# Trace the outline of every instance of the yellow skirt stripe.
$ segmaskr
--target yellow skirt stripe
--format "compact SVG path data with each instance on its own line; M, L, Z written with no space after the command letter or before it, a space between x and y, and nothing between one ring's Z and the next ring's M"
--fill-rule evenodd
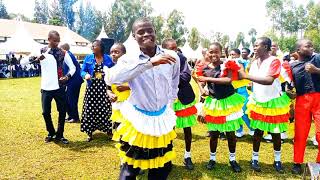
M113 109L112 114L110 118L113 122L117 122L120 123L124 121L124 118L120 110L114 110Z
M133 146L137 146L142 148L146 148L150 149L167 147L167 145L171 143L171 141L177 137L177 135L174 130L170 131L168 134L161 136L157 137L143 134L137 131L132 125L129 121L125 120L121 124L116 131L113 136L113 140L118 141L122 140L128 143Z
M233 84L234 89L237 89L241 87L248 86L250 82L251 81L247 80L243 79L244 80L240 80L232 81L232 86Z
M288 106L281 108L266 108L258 107L252 104L248 104L247 107L247 113L250 113L250 111L253 111L257 113L269 116L274 116L286 114L290 111L290 106Z
M208 109L204 107L204 110L206 115L215 116L226 116L232 114L232 113L237 112L241 110L243 106L243 104L239 104L239 105L223 110L219 110L215 109L214 110Z

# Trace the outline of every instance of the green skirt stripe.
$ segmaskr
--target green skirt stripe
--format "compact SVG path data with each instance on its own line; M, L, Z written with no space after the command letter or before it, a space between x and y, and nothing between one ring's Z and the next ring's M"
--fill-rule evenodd
M290 99L286 93L283 94L283 95L277 98L271 100L267 102L258 102L251 98L249 100L248 104L252 104L258 107L274 109L275 108L281 108L285 107L290 106L291 101L290 100Z
M245 101L245 98L239 94L238 93L234 93L234 94L226 98L217 100L218 99L213 99L212 97L208 96L205 101L204 103L204 107L207 109L216 110L224 110L228 109L232 107L238 106L241 104L243 105Z
M258 129L264 131L266 131L272 133L279 133L286 132L288 129L288 123L279 123L277 124L269 123L257 120L252 120L251 118L250 123L250 127L254 129Z
M183 104L179 101L175 102L173 105L173 110L175 111L179 111L185 109L186 109L195 105L196 104L196 100L195 99L192 103L185 105Z
M177 117L176 122L176 127L178 128L182 128L191 127L197 124L197 116L195 115L190 115L192 116L184 117Z
M226 132L230 132L238 130L241 127L239 126L244 124L244 123L242 119L243 118L238 118L238 119L230 121L227 121L227 122L223 124L219 124L207 123L207 127L209 131L213 131Z

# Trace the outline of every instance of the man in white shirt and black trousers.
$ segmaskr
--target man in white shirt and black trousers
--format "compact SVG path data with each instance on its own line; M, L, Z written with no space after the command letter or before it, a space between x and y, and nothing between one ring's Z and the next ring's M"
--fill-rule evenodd
M64 130L65 119L66 113L66 83L72 76L75 73L76 69L69 54L65 51L58 47L60 40L60 36L57 31L51 30L48 35L48 39L49 43L48 46L41 49L41 55L39 56L28 58L21 60L21 64L27 64L32 62L39 61L41 66L41 90L42 112L46 125L46 128L48 132L48 136L45 138L45 142L50 142L54 139L64 144L69 144L68 140L64 138L63 134ZM56 101L57 109L59 113L58 128L56 132L52 122L51 113L51 103L53 98ZM65 62L69 68L69 72L67 74L63 74L63 62Z

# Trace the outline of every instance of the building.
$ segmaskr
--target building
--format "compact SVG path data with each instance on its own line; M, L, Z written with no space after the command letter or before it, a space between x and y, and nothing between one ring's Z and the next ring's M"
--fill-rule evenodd
M59 32L61 38L61 42L66 42L70 44L71 50L79 59L83 59L85 55L91 53L90 46L90 41L89 41L83 37L66 27L34 23L27 22L23 22L16 20L0 19L0 26L1 24L0 33L0 48L1 44L5 43L16 34L17 30L23 26L23 27L34 41L43 45L48 44L48 31L55 30ZM4 53L1 52L2 56L0 59L4 59L3 58ZM23 52L23 54L27 54L32 52Z

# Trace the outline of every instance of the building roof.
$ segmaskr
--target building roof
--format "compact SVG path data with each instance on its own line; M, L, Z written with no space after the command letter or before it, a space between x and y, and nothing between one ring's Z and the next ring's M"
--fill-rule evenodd
M17 27L14 31L15 31L12 36L12 37L7 40L6 42L2 43L0 43L0 53L1 53L5 54L10 52L21 53L27 53L34 52L44 46L44 45L41 44L35 41L34 40L30 34L29 31L27 31L23 23L21 22L20 22Z
M38 40L47 40L48 34L49 31L54 30L58 31L60 35L61 39L61 42L65 41L64 38L65 40L64 34L66 34L71 37L66 37L68 38L72 38L74 42L81 44L83 43L87 44L91 43L88 40L74 32L68 28L67 27L50 25L34 23L27 22L23 22L25 27L27 30L31 35L33 39ZM0 29L0 37L11 37L13 36L18 25L19 21L16 20L0 19L1 28Z
M100 39L99 40L103 38L108 38L108 37L104 29L104 25L103 24L100 32L100 33L96 39Z

